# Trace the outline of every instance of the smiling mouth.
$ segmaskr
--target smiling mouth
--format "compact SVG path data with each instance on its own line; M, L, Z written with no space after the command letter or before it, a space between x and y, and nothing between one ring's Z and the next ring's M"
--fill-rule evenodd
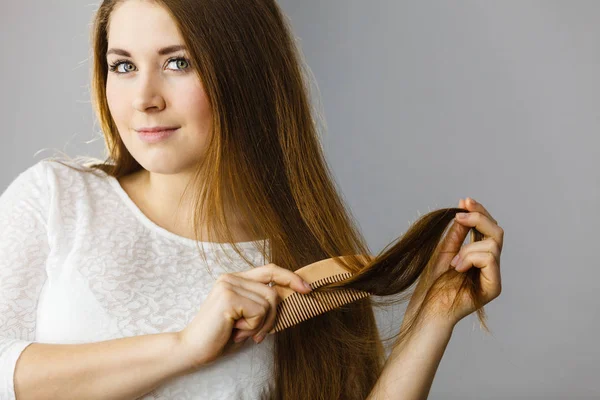
M164 130L151 132L143 131L138 131L138 135L140 139L148 143L154 143L159 142L168 138L172 136L175 132L179 130L179 127L174 129Z

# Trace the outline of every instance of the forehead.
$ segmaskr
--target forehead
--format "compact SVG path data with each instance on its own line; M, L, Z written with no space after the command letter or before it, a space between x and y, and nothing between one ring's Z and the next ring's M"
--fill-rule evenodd
M107 32L109 47L113 46L123 48L135 53L136 51L143 52L147 50L154 52L156 48L176 44L183 44L182 38L175 22L167 10L152 1L128 0L117 5L111 14L109 28Z

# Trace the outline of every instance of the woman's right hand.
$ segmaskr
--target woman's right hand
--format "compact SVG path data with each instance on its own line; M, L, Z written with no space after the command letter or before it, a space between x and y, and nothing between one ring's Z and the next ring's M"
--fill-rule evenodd
M219 277L194 318L184 330L178 332L182 353L189 357L190 368L194 370L214 361L221 356L239 349L249 337L254 336L255 343L260 343L274 326L277 306L281 299L274 288L267 285L272 282L280 286L288 287L300 293L307 293L311 290L305 286L302 278L293 272L272 263L237 273L225 273Z

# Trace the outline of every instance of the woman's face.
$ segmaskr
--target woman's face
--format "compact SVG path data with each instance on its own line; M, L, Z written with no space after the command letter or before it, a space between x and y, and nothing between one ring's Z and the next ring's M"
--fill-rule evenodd
M191 171L204 154L212 122L209 103L201 83L191 65L185 48L159 55L160 50L172 46L185 45L172 17L160 6L151 2L136 0L128 0L117 6L111 16L108 39L107 64L113 65L114 71L109 67L106 91L109 108L125 146L142 167L151 172L162 174L173 174ZM180 127L167 138L153 143L143 140L138 130L157 126Z

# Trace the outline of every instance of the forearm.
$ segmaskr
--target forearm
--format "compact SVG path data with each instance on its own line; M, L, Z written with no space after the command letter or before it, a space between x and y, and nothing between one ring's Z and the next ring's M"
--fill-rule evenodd
M183 355L178 355L179 345L177 333L164 333L129 337L93 343L79 344L55 344L33 343L23 351L16 365L14 378L15 390L17 400L42 399L124 399L131 400L144 395L171 378L191 372L185 363Z
M411 334L401 343L394 346L391 353L375 386L368 398L370 400L391 400L395 399L412 400L422 400L427 399L435 374L453 331L453 326L445 323L427 322L417 320L415 328Z

